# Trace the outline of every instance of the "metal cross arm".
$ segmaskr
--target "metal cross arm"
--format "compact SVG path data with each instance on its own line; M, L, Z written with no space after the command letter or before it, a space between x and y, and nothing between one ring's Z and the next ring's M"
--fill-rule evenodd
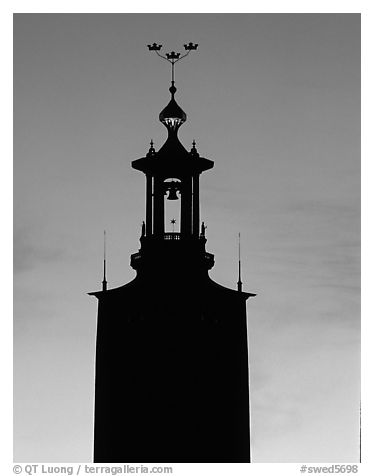
M181 56L181 53L176 52L172 51L164 56L159 52L163 46L160 44L154 43L151 45L147 45L150 52L151 51L155 51L158 56L164 59L169 62L172 66L172 81L174 81L174 64L189 55L190 52L198 49L198 44L195 44L191 42L184 45L186 53Z

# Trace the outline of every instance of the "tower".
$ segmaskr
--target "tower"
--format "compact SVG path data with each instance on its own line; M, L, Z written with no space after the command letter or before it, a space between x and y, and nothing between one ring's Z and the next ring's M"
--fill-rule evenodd
M243 292L241 286L234 290L219 285L210 278L208 272L214 265L214 256L206 251L206 228L199 215L199 175L213 167L214 162L199 155L195 142L188 152L178 139L178 130L188 117L175 100L174 64L198 46L190 43L185 46L186 54L171 52L164 57L159 53L161 45L151 44L149 48L172 64L172 79L169 102L159 115L160 121L166 126L168 135L162 147L157 152L152 142L147 155L132 162L132 168L145 174L145 220L142 225L139 251L131 255L130 263L137 275L132 281L115 289L107 289L105 277L102 291L90 293L98 299L95 396L94 462L250 462L250 452L248 359L246 316L246 300L255 294ZM165 200L180 201L180 231L165 232Z

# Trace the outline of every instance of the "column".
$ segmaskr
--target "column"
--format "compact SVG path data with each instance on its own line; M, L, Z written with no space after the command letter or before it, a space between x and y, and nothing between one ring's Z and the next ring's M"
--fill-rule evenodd
M195 174L193 177L193 235L197 237L199 236L200 213L199 208L199 174Z
M153 198L154 212L154 227L153 229L154 235L163 237L164 233L164 189L163 180L158 177L154 177L154 194Z
M181 207L181 234L185 236L190 236L192 231L192 177L186 177L182 179Z
M152 230L153 226L152 221L152 212L153 207L152 205L153 199L152 192L153 194L152 185L152 176L148 174L146 176L146 236L149 236L148 237L152 235Z

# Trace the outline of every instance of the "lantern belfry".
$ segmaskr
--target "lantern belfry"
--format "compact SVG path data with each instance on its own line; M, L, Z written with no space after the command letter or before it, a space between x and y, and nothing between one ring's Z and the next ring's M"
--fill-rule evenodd
M206 251L206 226L200 219L200 175L214 166L213 161L201 156L194 140L190 151L184 147L178 137L178 130L187 120L186 114L176 101L175 64L197 48L197 43L184 44L185 53L170 52L165 55L161 54L162 45L154 43L147 48L171 64L170 100L158 117L167 130L166 142L157 151L152 140L148 153L132 162L132 168L145 174L145 219L142 225L139 250L131 255L130 264L137 274L132 281L119 287L107 289L106 280L101 291L90 293L98 299L95 387L94 463L141 462L250 462L249 390L246 310L246 300L255 294L243 292L240 276L237 290L219 285L210 278L209 271L214 265L214 255ZM170 206L179 207L179 214L167 221L166 212ZM165 222L172 224L172 233L165 230Z

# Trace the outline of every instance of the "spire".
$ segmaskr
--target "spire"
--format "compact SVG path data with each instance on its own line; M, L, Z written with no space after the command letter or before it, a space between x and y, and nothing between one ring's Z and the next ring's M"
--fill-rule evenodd
M104 229L104 250L103 269L103 276L102 287L102 291L106 291L107 289L106 270L106 232Z
M175 63L186 57L192 51L197 49L198 45L191 42L183 45L186 53L182 55L178 52L172 51L164 56L160 52L162 46L155 43L146 46L148 46L149 51L153 51L160 57L167 61L171 64L171 86L169 90L171 94L171 99L169 103L162 111L159 116L160 121L165 125L170 133L171 131L176 132L179 128L186 120L187 116L174 99L174 96L177 90L175 86L175 74L174 69Z
M171 64L171 80L172 84L171 88L175 89L174 94L176 90L174 86L174 67L175 63L188 56L191 51L197 50L198 45L191 42L187 44L184 44L184 48L186 53L181 56L181 53L177 53L174 51L169 52L171 53L166 53L166 56L165 56L158 52L161 50L162 46L161 44L154 43L151 45L147 45L149 51L155 51L156 54L167 61Z
M242 288L241 273L241 248L240 237L240 233L239 231L238 238L238 278L237 286L238 292L242 292Z

